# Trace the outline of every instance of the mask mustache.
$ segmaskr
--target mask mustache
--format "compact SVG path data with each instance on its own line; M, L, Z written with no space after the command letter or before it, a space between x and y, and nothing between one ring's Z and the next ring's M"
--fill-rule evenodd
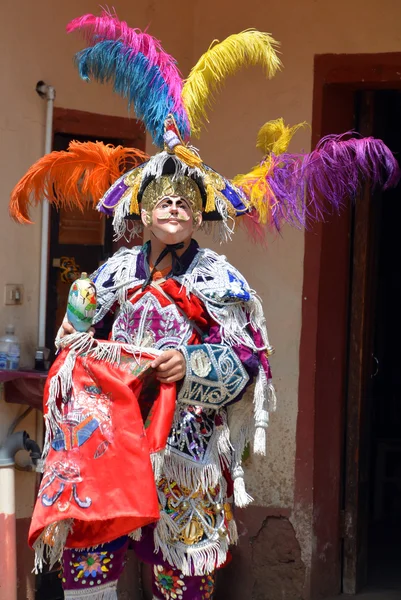
M156 219L164 221L170 220L170 218L174 218L176 220L185 222L190 221L191 217L185 214L181 214L179 213L175 216L174 216L169 213L164 213L159 216L158 215Z

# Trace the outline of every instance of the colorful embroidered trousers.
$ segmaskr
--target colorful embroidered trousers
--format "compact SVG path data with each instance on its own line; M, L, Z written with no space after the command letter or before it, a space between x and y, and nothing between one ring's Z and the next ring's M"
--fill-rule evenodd
M66 549L63 556L63 572L62 581L65 595L65 599L98 600L117 600L117 584L124 567L125 558L129 543L128 537L123 537L94 549ZM209 600L213 599L214 581L214 575L194 576L185 576L179 571L175 570L162 560L160 564L153 565L152 591L154 600ZM148 548L141 548L141 542L133 544L139 556L147 562L150 554Z

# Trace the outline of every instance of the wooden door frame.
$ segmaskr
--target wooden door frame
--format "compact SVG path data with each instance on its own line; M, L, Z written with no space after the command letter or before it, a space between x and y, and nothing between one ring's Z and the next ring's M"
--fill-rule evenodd
M348 299L349 293L349 256L350 210L345 210L341 217L331 218L328 223L318 224L305 234L304 274L302 298L302 324L300 346L300 367L296 451L294 517L313 531L305 538L311 546L311 560L305 583L304 597L313 600L339 593L341 588L341 475L343 471L343 423L346 388ZM314 65L312 147L326 134L343 132L352 126L355 92L362 89L401 89L401 53L337 55L316 55Z
M94 137L115 138L123 140L125 146L134 147L139 149L145 152L146 138L146 133L143 124L139 120L128 118L106 115L77 110L55 107L53 115L53 135L56 133Z
M53 114L53 136L58 133L72 135L105 138L113 138L121 140L122 144L127 147L136 148L145 152L146 148L146 131L142 122L136 119L101 114L71 109L67 109L55 106ZM117 250L125 244L124 239L121 239L117 242L113 242L113 251ZM141 243L142 238L138 238L138 243Z
M134 119L100 114L77 110L55 107L53 113L53 143L56 134L66 134L70 136L79 136L98 139L114 139L119 140L125 147L133 147L145 152L146 142L146 132L141 121ZM51 278L50 250L52 237L51 225L49 227L49 255L47 285L47 294L49 294L49 285ZM49 328L48 323L46 323L46 337L48 346L53 347L52 333ZM112 251L114 252L127 243L122 239L112 243ZM132 242L142 244L142 237L139 237ZM111 229L111 220L107 226Z

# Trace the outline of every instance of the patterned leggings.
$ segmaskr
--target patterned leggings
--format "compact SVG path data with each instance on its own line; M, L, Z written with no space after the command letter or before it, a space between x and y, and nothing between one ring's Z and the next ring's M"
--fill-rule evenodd
M117 583L124 567L125 558L129 543L128 538L124 537L94 549L68 549L64 551L62 564L63 568L62 582L66 599L97 600L117 600ZM209 600L213 599L214 583L214 574L201 576L185 576L179 571L173 569L163 561L159 561L163 564L153 565L152 591L154 600Z

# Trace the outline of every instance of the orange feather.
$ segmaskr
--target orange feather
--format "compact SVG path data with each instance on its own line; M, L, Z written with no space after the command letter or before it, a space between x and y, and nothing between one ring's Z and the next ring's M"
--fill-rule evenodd
M13 219L21 223L31 223L30 216L30 208L39 204L45 199L58 208L79 207L82 211L90 202L95 206L110 186L125 172L137 166L149 158L145 153L137 149L111 145L100 142L83 142L71 141L67 151L54 151L38 160L21 179L12 191L9 208L10 214Z

